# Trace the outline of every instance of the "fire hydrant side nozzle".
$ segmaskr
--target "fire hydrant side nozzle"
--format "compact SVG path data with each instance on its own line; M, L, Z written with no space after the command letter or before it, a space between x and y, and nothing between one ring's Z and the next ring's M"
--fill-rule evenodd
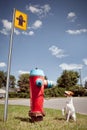
M48 86L46 87L51 88L52 88L54 84L53 81L46 80L48 81Z
M41 87L43 83L42 79L38 78L36 81L36 85L39 87Z
M49 80L44 80L44 87L47 88L52 88L54 86L54 82Z

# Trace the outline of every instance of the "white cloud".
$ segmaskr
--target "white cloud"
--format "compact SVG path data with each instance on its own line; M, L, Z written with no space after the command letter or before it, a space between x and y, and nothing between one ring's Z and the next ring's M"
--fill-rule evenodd
M68 34L75 35L83 33L87 33L87 29L81 29L77 30L68 30L66 31Z
M1 29L0 32L1 33L5 35L8 35L10 30L11 30L11 22L7 21L9 20L4 19L1 21L3 25L2 31Z
M7 29L8 30L12 29L11 28L11 22L7 21L9 20L3 19L2 22L3 23L3 27Z
M53 45L54 46L52 46L48 49L51 51L52 55L56 56L57 58L61 58L67 56L64 54L64 50L59 48L58 47Z
M16 29L14 27L14 32L16 35L20 35L20 32Z
M49 4L46 4L42 6L38 5L32 5L26 6L26 10L28 10L34 14L35 14L41 18L44 17L50 12L51 8Z
M34 35L34 32L32 31L27 32L23 31L22 34L28 36L29 35L30 36Z
M75 13L74 12L70 12L69 14L68 12L67 18L72 22L74 22L76 18L77 18Z
M18 72L19 74L23 74L30 73L29 71L19 70Z
M83 59L84 64L87 65L87 59Z
M39 29L42 26L42 21L41 20L36 20L33 24L32 26L33 26L28 28L30 30L29 32L23 31L20 32L19 30L16 29L16 28L14 28L14 32L16 35L19 35L22 34L27 36L33 36L34 35L34 32L33 29ZM4 19L1 21L3 25L3 28L0 30L0 33L4 34L4 35L9 35L11 33L11 25L13 23L9 22L8 20ZM31 30L30 29L31 29Z
M6 67L6 64L4 62L0 62L0 67Z
M8 35L8 32L4 27L1 31L0 29L0 33L6 35Z
M43 11L46 16L47 12L48 14L49 12L51 9L51 8L49 4L44 4L46 5L42 6Z
M11 27L12 23L5 19L4 19L1 21L3 25L2 31L1 29L0 32L1 33L5 35L9 35L10 31L11 31ZM14 32L17 36L18 35L21 33L16 29L14 27Z
M70 64L62 63L64 64L60 64L59 67L63 70L71 70L78 69L82 69L83 67L83 65L81 64Z
M3 25L3 27L0 31L0 33L4 34L5 35L9 35L11 32L11 25L12 23L5 19L4 19L1 21ZM34 35L34 31L32 30L28 32L24 32L24 31L21 32L15 28L14 29L14 33L17 35L23 34L24 35L30 36ZM33 23L32 27L28 28L29 29L37 29L41 27L42 25L42 21L38 20L37 20Z
M77 15L73 12L68 13L67 19L68 17L68 19L71 18L75 17Z
M37 29L41 27L42 25L42 21L38 20L36 20L32 26L33 29Z
M34 35L34 33L35 32L31 31L29 33L30 36Z
M32 12L32 13L36 13L36 14L40 12L40 11L41 10L36 7L31 5L29 6L30 7L26 6L26 9Z

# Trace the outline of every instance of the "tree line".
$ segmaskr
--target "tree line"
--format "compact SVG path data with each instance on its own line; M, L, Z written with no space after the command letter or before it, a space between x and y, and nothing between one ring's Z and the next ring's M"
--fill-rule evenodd
M85 87L80 86L78 83L80 76L78 72L76 71L72 71L64 70L61 75L61 76L57 78L56 84L53 88L49 89L45 89L44 95L46 96L44 97L53 97L64 96L64 91L66 90L70 90L74 92L75 94L75 96L87 96L87 92L85 88L87 87L87 82L85 82ZM23 93L27 93L29 96L29 76L31 76L27 73L28 74L23 74L19 75L17 82L16 79L14 75L10 75L9 86L9 88L15 88L16 85L18 87L20 91L18 92ZM5 87L6 87L7 73L3 71L0 71L0 88ZM47 76L45 76L46 78L47 80Z

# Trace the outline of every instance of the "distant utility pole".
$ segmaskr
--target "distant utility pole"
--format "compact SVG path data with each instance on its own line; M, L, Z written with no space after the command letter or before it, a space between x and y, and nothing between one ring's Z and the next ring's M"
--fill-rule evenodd
M80 79L80 85L82 88L82 78L81 75L82 77L81 73L81 69L79 69L79 73Z

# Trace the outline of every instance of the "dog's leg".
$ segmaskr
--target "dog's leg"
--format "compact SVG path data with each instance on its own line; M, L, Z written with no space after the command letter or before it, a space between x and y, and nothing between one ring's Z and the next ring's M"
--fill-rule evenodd
M68 122L70 118L70 114L71 114L69 110L67 117L67 122Z
M65 111L63 107L62 112L63 117L65 115Z
M76 121L76 115L75 112L72 116L73 120Z

